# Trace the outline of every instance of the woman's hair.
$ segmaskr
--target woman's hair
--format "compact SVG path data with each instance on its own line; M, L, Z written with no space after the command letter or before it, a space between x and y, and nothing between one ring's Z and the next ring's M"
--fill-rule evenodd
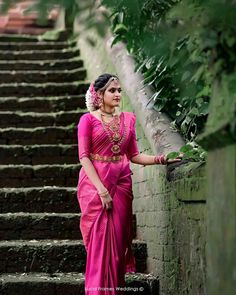
M119 78L115 75L107 73L105 73L101 75L94 81L94 87L95 91L101 90L103 93L107 87L105 87L108 82L111 78L115 78L117 79ZM110 83L107 85L108 86Z

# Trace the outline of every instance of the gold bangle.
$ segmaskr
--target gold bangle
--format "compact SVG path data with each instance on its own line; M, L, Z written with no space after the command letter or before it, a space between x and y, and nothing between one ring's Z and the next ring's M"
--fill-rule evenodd
M104 196L110 193L108 191L104 191L106 192L99 193L98 192L99 196Z
M109 193L102 195L100 195L101 198L105 198L110 195L109 194Z

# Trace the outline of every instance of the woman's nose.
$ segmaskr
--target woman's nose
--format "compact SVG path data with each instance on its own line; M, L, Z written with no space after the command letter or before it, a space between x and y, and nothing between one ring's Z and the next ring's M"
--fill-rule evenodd
M120 96L121 94L117 89L115 93L116 96Z

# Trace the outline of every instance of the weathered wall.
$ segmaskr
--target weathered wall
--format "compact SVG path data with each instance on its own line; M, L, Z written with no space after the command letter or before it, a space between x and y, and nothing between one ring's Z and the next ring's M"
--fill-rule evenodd
M205 183L205 166L198 163L189 163L176 168L169 166L168 171L162 166L143 166L133 165L134 210L137 217L137 232L138 238L145 240L148 246L148 265L147 272L160 276L161 295L175 295L188 294L192 295L205 294L205 209L205 200L206 196ZM124 76L115 65L114 57L108 55L106 47L108 37L103 39L97 36L95 32L90 31L79 35L78 43L88 74L88 80L91 81L103 72L111 72L119 75L123 89L128 93L129 91L125 85ZM152 140L152 134L156 134L155 124L151 125L145 130L142 118L144 110L139 107L139 114L136 127L140 151L150 154L165 151L163 147L155 148L156 145L161 146L162 137ZM181 145L181 141L174 135L167 135L164 140L170 151ZM136 111L132 100L136 99L123 94L123 108L128 111ZM96 43L94 48L85 39L89 36ZM161 119L157 127L163 126ZM158 134L162 134L166 130L159 130ZM175 142L168 146L168 140ZM79 30L77 24L74 29ZM134 86L132 81L130 87ZM149 123L153 121L149 118Z
M141 167L134 164L133 186L135 198L134 201L134 208L137 219L138 230L137 231L138 238L143 239L147 242L148 248L148 271L160 276L161 294L170 294L174 295L189 294L195 295L206 294L205 287L205 273L206 269L205 254L205 239L206 231L205 220L206 206L205 202L206 194L206 177L205 166L198 163L189 163L172 170L170 165L166 172L166 168L157 166L151 166ZM137 131L140 150L151 154L152 152L141 128L137 125Z
M207 246L206 250L207 274L207 295L235 294L236 290L236 227L236 100L235 73L229 73L222 75L221 79L214 81L212 95L209 108L209 113L205 130L197 139L208 152L207 169L207 185L208 189L207 208Z
M236 144L232 144L222 148L209 151L207 169L209 188L208 217L207 223L208 229L207 262L208 266L207 285L207 294L211 295L230 294L235 294L236 290L236 222Z

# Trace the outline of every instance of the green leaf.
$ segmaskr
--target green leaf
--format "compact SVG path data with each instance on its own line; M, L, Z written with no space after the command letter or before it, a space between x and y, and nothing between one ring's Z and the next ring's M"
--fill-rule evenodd
M174 159L178 156L179 156L180 153L178 152L172 152L168 153L166 157L168 158L166 159Z
M193 146L189 144L185 144L187 145L182 146L180 149L181 152L185 153L192 150L193 148Z
M59 30L54 30L52 31L48 31L46 32L42 35L37 38L40 40L45 40L54 41L58 40L58 39L60 36L61 31Z
M176 114L177 117L181 115L181 112L179 111L177 111Z
M113 40L111 44L111 48L112 47L119 42L123 40L123 38L119 35L117 35Z
M114 30L114 33L117 34L123 34L127 32L128 31L127 27L123 24L120 24L116 25L116 26Z

